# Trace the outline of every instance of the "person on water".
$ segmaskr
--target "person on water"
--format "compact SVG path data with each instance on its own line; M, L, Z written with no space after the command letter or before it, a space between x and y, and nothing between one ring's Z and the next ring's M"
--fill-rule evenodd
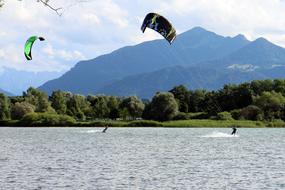
M235 135L237 130L236 127L232 127L233 131L232 131L231 135Z
M105 133L107 131L108 127L107 125L102 132L103 133Z

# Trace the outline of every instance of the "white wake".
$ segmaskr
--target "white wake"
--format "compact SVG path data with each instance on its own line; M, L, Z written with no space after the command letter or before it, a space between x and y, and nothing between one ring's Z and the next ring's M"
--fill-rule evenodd
M89 130L81 131L81 133L101 133L103 131L101 130L96 129L98 130L96 130L92 129L94 130Z
M226 134L228 133L216 132L211 132L213 133L209 134L201 136L201 137L208 138L228 138L239 137L239 135L235 134L237 135Z

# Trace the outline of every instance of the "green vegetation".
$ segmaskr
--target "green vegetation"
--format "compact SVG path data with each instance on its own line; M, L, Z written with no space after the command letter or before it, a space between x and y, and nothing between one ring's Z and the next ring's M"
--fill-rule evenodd
M239 121L235 120L182 120L178 121L169 121L165 123L164 124L165 127L189 127L198 128L202 127L209 128L213 127L218 128L224 128L236 126L237 127L253 128L258 127L266 127L266 125L264 122L256 121L251 121L243 120ZM274 122L273 126L275 124ZM285 127L285 122L284 125Z
M153 120L161 121L165 121L172 120L178 113L178 105L172 93L157 93L153 98L151 102L147 105L143 115L143 118Z
M3 94L0 94L0 120L8 120L10 117L10 102L8 98Z
M219 120L233 120L231 113L230 113L226 111L224 112L222 112L218 113L216 119Z
M21 124L22 124L25 126L71 126L75 124L75 119L69 116L65 115L60 115L52 113L53 114L47 113L27 113L21 120Z
M136 96L124 97L119 97L100 95L91 95L85 96L68 92L58 91L53 92L50 96L39 90L31 87L21 96L11 97L0 94L0 126L67 126L90 127L104 126L121 127L230 127L234 126L241 127L285 127L285 80L257 80L250 83L245 83L238 85L226 85L221 89L216 91L196 90L189 90L183 86L176 86L168 92L157 92L150 102L148 99L143 101Z
M147 120L142 120L140 121L132 121L124 125L124 126L129 127L163 127L163 123L155 121Z

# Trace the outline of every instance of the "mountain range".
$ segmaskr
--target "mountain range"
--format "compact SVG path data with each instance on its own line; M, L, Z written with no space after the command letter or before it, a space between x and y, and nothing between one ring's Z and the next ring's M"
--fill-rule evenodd
M108 54L100 56L94 59L78 62L72 69L56 79L47 82L38 88L50 94L53 91L58 89L75 93L84 94L103 94L123 96L136 95L142 98L150 98L158 91L167 91L176 85L182 84L191 89L217 89L228 83L238 83L256 79L281 78L285 75L285 49L274 44L263 38L259 38L253 41L250 41L240 34L234 37L225 37L206 30L200 27L196 27L179 35L171 47L165 40L157 40L146 42L133 46L124 47Z
M4 90L0 88L0 93L5 94L7 96L12 96L15 95L10 92Z

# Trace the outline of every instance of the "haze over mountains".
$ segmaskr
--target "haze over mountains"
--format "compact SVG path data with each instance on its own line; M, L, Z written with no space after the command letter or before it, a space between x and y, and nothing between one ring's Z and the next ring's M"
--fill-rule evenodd
M13 94L4 90L0 88L0 93L2 93L8 96L13 96Z
M278 78L285 76L285 49L281 47L277 46L263 38L260 38L252 42L248 40L242 35L238 35L234 37L224 37L199 27L197 27L179 35L171 47L165 40L156 40L140 44L119 49L109 54L100 56L94 59L86 61L82 61L77 64L69 71L59 78L48 82L39 88L49 93L59 89L66 91L83 94L93 94L100 93L123 96L136 95L142 98L150 98L158 91L167 91L176 85L182 84L191 89L203 88L206 89L216 89L221 87L227 83L238 83L255 79Z
M10 95L12 94L17 95L21 95L23 91L27 89L31 86L37 87L41 85L45 82L50 80L50 79L58 77L62 75L62 73L60 72L36 72L38 73L25 71L20 71L13 69L8 68L4 68L2 72L1 70L0 77L0 85L2 89L4 89L10 93L4 93Z

